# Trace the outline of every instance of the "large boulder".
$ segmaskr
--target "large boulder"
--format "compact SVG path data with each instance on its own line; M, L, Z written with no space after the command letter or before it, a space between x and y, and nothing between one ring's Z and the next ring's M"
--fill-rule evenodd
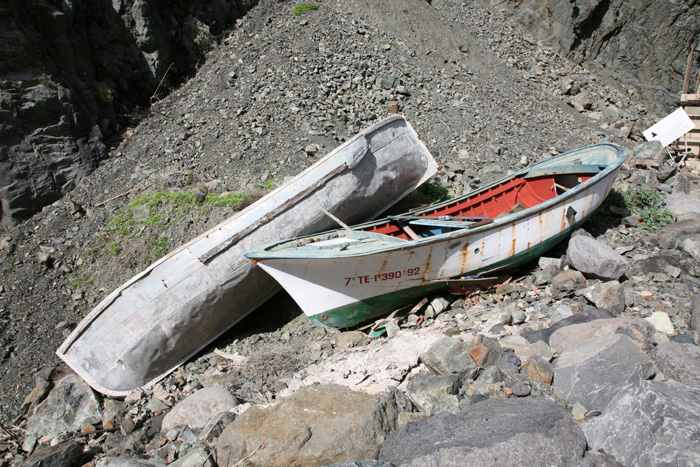
M617 280L625 274L629 267L629 263L623 256L616 252L609 246L597 240L584 235L579 235L571 238L567 251L567 259L570 265L588 277L598 278L604 280Z
M619 315L625 310L626 304L625 293L623 285L617 281L608 281L599 283L578 291L578 294L585 298L596 307L608 310L614 314Z
M420 356L421 361L431 370L435 373L440 375L447 374L453 374L460 378L464 377L476 371L478 367L470 352L471 348L465 343L455 338L449 337L444 337L434 342L428 350Z
M660 249L675 249L678 244L681 240L690 236L697 236L700 232L700 220L696 219L687 219L665 225L657 232L655 239Z
M653 338L655 331L653 324L646 320L641 318L631 317L621 317L610 319L598 319L583 323L579 323L559 328L550 336L549 345L557 351L561 353L571 347L578 345L583 341L596 336L618 335L624 335L632 339L641 349L646 350L650 349L653 343Z
M683 383L700 386L700 349L697 345L673 342L666 342L658 345L651 353L651 357L655 362L657 367L666 377L671 378Z
M219 438L217 449L217 462L220 467L232 466L247 456L257 465L274 466L320 466L357 459L376 459L381 445L389 432L395 429L398 409L394 395L390 392L374 395L353 391L340 385L319 385L300 389L292 396L268 407L256 406L243 413L226 428Z
M70 467L83 464L83 445L79 442L75 440L62 443L53 446L41 445L22 463L22 467Z
M38 405L33 415L29 416L27 420L27 430L37 438L45 436L55 437L62 433L79 431L87 425L93 425L101 422L102 416L100 401L91 388L79 377L75 374L69 374L61 379L43 402Z
M193 429L201 429L214 417L220 413L229 411L237 405L237 400L231 393L224 389L219 387L202 388L186 398L174 406L165 416L162 423L162 430L167 431L179 425L185 425Z
M698 442L700 422L700 388L683 384L672 380L638 382L619 389L617 394L610 402L606 412L582 425L590 449L603 451L614 456L618 461L627 466L642 465L700 465L700 446Z
M653 362L628 336L618 335L602 335L585 340L561 353L560 357L555 360L554 366L555 370L552 388L554 393L570 404L581 403L586 409L603 411L620 388L632 382L640 382L654 375L656 370Z
M379 459L404 467L413 466L469 467L488 466L559 465L572 465L582 457L586 444L582 432L571 415L564 407L543 399L490 399L471 406L457 414L441 413L428 419L408 424L390 435L382 447Z
M694 196L688 194L678 193L667 195L665 202L667 209L676 215L682 214L688 212L696 212L700 213L700 199Z
M584 323L595 320L613 318L609 311L589 306L582 306L580 312L569 316L558 321L550 327L534 331L526 331L519 334L531 343L542 341L549 344L550 338L558 329L575 324Z

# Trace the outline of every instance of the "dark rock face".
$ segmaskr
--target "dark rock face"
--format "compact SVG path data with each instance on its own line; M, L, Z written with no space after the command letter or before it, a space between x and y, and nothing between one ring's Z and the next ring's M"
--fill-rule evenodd
M699 406L700 390L694 386L688 386L672 380L665 381L647 381L630 385L620 390L604 414L582 425L590 449L601 450L612 455L624 465L697 465L700 461L700 450L697 442L700 417Z
M581 430L566 409L550 401L534 399L493 399L476 404L457 414L442 413L425 420L411 423L392 433L382 447L378 459L402 466L427 466L546 465L572 465L583 456L586 443Z
M103 141L113 138L143 108L194 72L196 66L215 43L214 35L222 32L256 4L257 0L220 0L213 2L169 2L157 0L114 0L55 2L9 0L0 7L0 59L3 65L0 75L0 222L6 226L26 218L70 191L109 154Z
M631 83L639 85L638 90L648 98L658 100L668 106L676 99L682 85L689 49L700 32L700 23L697 19L700 6L694 2L669 2L662 0L588 0L584 1L552 0L532 0L525 2L510 0L492 0L491 5L505 10L506 14L518 20L539 39L556 47L566 55L576 61L593 60L616 72L629 77Z

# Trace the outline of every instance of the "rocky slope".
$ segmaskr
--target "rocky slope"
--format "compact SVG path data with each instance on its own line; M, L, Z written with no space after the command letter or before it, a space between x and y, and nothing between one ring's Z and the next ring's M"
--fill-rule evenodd
M584 62L578 65L540 45L498 11L491 11L480 2L418 0L373 2L342 0L319 2L319 9L295 17L290 3L264 1L243 18L191 80L152 108L149 117L133 128L108 160L67 196L50 205L28 221L6 231L0 239L0 321L3 352L0 368L0 403L3 419L20 421L23 414L35 414L38 403L67 370L52 354L64 337L98 300L165 250L174 248L234 212L235 206L207 204L205 192L254 192L268 188L308 165L360 129L391 111L404 112L443 167L438 178L456 194L505 174L509 170L565 150L607 138L630 147L659 115L651 113L638 88ZM135 394L125 402L94 399L92 418L79 428L61 428L49 434L38 431L7 451L8 463L27 456L39 441L49 444L89 425L103 429L119 428L122 434L102 435L88 446L87 453L133 454L173 460L195 445L193 430L161 431L167 408L201 387L223 386L239 400L256 404L273 401L317 377L323 361L346 347L339 335L312 328L287 297L280 295L214 345L249 359L232 363L208 350L149 392ZM675 318L672 335L690 336L690 301L698 278L692 240L681 250L653 244L651 235L636 225L626 226L618 221L602 220L585 228L608 244L621 248L638 277L624 282L625 313L645 318L658 309ZM423 314L424 329L448 333L466 332L480 339L522 332L528 322L533 330L551 324L562 305L575 312L588 300L584 294L557 298L545 290L554 270L543 272L539 280L526 269L509 294L495 294L483 301L450 303L451 309ZM625 173L626 185L668 192L695 193L698 173L685 169L658 187L659 162L641 156ZM398 385L417 366L416 362L362 374L345 373L345 379L374 382L384 374ZM511 394L551 395L551 390L518 377L521 384ZM480 382L467 397L501 392L506 397L508 385L482 387ZM171 193L189 193L196 202L180 203ZM82 442L60 444L83 454ZM143 209L144 195L162 200ZM458 404L472 383L464 379L462 397L452 401ZM418 323L406 317L409 336ZM386 341L373 341L372 349L386 347ZM220 432L230 416L214 423ZM569 292L595 284L576 283ZM21 406L36 382L39 389Z

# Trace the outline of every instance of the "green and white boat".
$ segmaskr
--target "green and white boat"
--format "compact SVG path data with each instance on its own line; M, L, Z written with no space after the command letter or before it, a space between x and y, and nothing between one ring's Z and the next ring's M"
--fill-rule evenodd
M345 328L390 312L444 287L452 280L507 268L526 262L539 256L581 225L602 203L609 193L628 152L624 147L603 143L568 152L542 162L468 194L407 213L347 228L272 243L244 254L279 282L317 326Z

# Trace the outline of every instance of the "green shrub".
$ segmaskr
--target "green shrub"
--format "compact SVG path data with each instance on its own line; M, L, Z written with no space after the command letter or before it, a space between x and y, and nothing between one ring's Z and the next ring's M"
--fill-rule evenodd
M661 209L666 196L656 190L652 190L642 187L637 187L636 189L627 191L621 194L625 205L630 211L638 216L641 223L641 228L650 231L656 231L665 225L674 221L675 216L667 209Z
M295 6L293 11L296 16L302 15L307 13L318 8L317 4L311 3L303 3L305 4L300 4Z
M450 196L448 188L443 186L438 180L430 180L418 187L417 190L421 195L425 196L430 204L444 201L450 198Z

